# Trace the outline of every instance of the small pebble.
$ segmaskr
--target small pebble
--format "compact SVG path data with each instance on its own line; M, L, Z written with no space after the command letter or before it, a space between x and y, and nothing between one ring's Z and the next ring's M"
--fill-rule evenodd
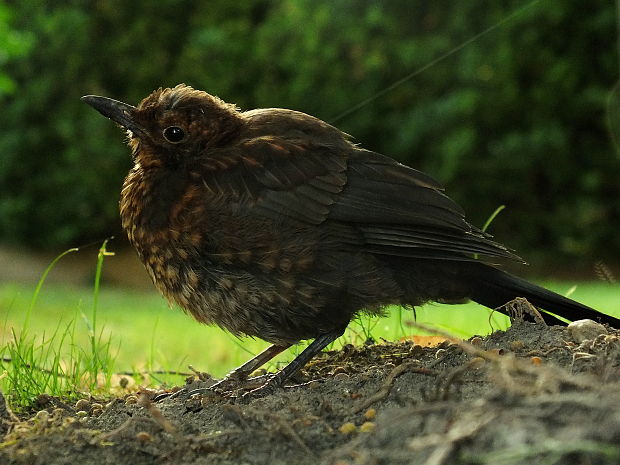
M152 436L147 432L143 431L136 433L136 439L137 439L142 442L148 442L152 440Z
M79 410L81 411L76 412L76 416L82 418L82 417L86 417L88 416L88 412L83 410Z
M542 360L541 357L536 356L532 356L530 359L530 361L533 365L538 366L539 366L542 364Z
M99 403L93 403L91 406L91 411L97 409L103 410L103 405Z
M416 355L420 354L424 352L424 348L420 345L418 344L414 344L410 350L410 352L412 355Z
M339 431L343 434L351 434L357 431L357 427L351 422L347 422L340 426Z
M342 352L346 353L350 353L355 351L355 347L352 344L348 343L350 344L345 344L342 348Z
M342 372L335 374L334 379L336 381L344 381L348 379L349 379L349 375L346 373Z
M601 324L589 319L584 319L582 320L578 320L571 323L567 326L567 330L570 336L575 342L580 343L586 340L594 340L597 336L608 333L607 329Z
M333 370L333 374L334 376L342 373L346 374L346 369L344 367L340 366Z
M125 400L125 405L137 404L138 400L136 396L130 395Z
M475 346L478 347L482 345L483 340L481 337L477 336L476 336L472 338L471 337L470 343Z
M359 431L363 433L368 433L373 432L376 426L375 423L369 421L364 423L360 426Z
M523 341L519 340L515 340L510 343L510 349L513 351L517 351L523 349L525 345Z
M46 410L42 410L38 412L37 413L34 418L37 421L42 422L46 422L49 418L49 412L46 411Z
M99 408L93 408L91 412L91 415L97 417L101 415L103 411L103 409Z
M81 399L77 401L75 405L75 409L78 411L83 411L90 410L91 405L89 401L85 399Z
M364 417L368 420L370 420L374 419L376 415L376 411L374 408L370 408L364 413Z

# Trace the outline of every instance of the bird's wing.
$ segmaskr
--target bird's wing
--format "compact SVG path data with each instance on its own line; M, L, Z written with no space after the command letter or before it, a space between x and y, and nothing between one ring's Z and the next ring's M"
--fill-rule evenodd
M367 250L382 254L426 258L469 260L474 253L494 257L503 257L521 261L521 259L503 246L491 240L490 236L467 222L462 208L443 193L443 188L437 181L423 173L377 153L357 149L349 161L346 186L330 213L329 218L357 224L364 237Z
M213 170L210 178L207 172L204 183L217 193L251 199L253 211L277 219L284 217L306 224L330 223L332 235L341 235L342 242L373 253L409 257L460 260L472 260L473 254L520 259L504 247L490 240L489 236L468 223L461 208L443 193L441 186L431 177L374 152L351 148L345 153L332 147L301 140L295 141L272 137L260 137L245 141L226 157L221 153L217 163L238 168L233 170Z
M277 219L284 217L301 223L317 225L324 222L345 186L347 180L346 176L347 162L345 156L333 156L327 148L309 146L303 142L284 140L270 136L248 139L231 150L217 153L202 162L204 183L214 197L221 196L227 202L251 202L252 211Z

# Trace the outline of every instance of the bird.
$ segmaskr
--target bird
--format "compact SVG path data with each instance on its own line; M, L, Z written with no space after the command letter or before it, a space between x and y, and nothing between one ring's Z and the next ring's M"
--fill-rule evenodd
M304 340L313 341L283 369L260 379L258 385L246 392L259 396L273 393L324 348L343 334L351 319L361 312L381 316L389 305L416 307L427 302L460 303L468 299L508 314L506 303L520 296L544 311L538 315L548 324L587 318L618 327L620 320L503 271L495 262L522 260L519 256L467 221L463 209L445 194L443 186L430 176L378 153L363 148L350 136L322 120L299 111L277 108L264 108L245 111L209 93L181 84L155 90L135 106L106 97L87 95L81 99L125 130L134 163L123 183L120 199L121 224L147 271L162 295L201 323L216 325L233 334L261 338L272 345L227 375L211 388L222 393L231 393L236 385L251 384L250 374L285 349Z

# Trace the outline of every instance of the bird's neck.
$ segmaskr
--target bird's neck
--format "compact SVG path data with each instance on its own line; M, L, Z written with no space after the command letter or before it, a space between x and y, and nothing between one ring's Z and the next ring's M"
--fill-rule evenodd
M143 242L142 237L151 237L160 231L162 235L169 230L171 216L187 188L188 182L183 170L171 170L167 168L157 167L146 168L137 164L129 173L125 180L121 193L120 206L120 212L122 224L128 235L131 242L137 247Z

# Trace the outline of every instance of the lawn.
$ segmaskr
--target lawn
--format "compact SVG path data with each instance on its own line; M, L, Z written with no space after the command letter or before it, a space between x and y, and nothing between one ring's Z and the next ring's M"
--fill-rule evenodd
M109 339L114 362L114 371L175 370L186 372L189 364L202 371L221 376L266 346L265 342L248 338L238 339L215 327L208 327L197 323L177 308L172 308L155 292L141 292L102 286L97 298L97 333L101 332L104 341ZM72 322L73 341L64 340L64 351L71 344L89 347L89 330L92 325L93 289L44 285L33 308L29 324L29 334L47 338L57 330L61 334ZM490 333L493 328L505 328L509 324L506 318L474 303L460 305L430 304L416 310L417 322L434 325L462 337ZM362 344L370 335L376 340L383 338L390 340L400 339L415 332L407 323L414 321L414 312L394 307L386 318L362 318L351 323L346 334L334 344L337 348L346 343ZM13 338L12 331L20 333L35 287L12 283L0 284L0 347L4 346ZM620 316L620 286L601 282L554 282L542 284L562 294L572 292L571 297L591 306ZM280 355L280 361L289 359L294 355L290 352ZM294 354L300 348L292 348ZM176 378L168 378L171 383Z

